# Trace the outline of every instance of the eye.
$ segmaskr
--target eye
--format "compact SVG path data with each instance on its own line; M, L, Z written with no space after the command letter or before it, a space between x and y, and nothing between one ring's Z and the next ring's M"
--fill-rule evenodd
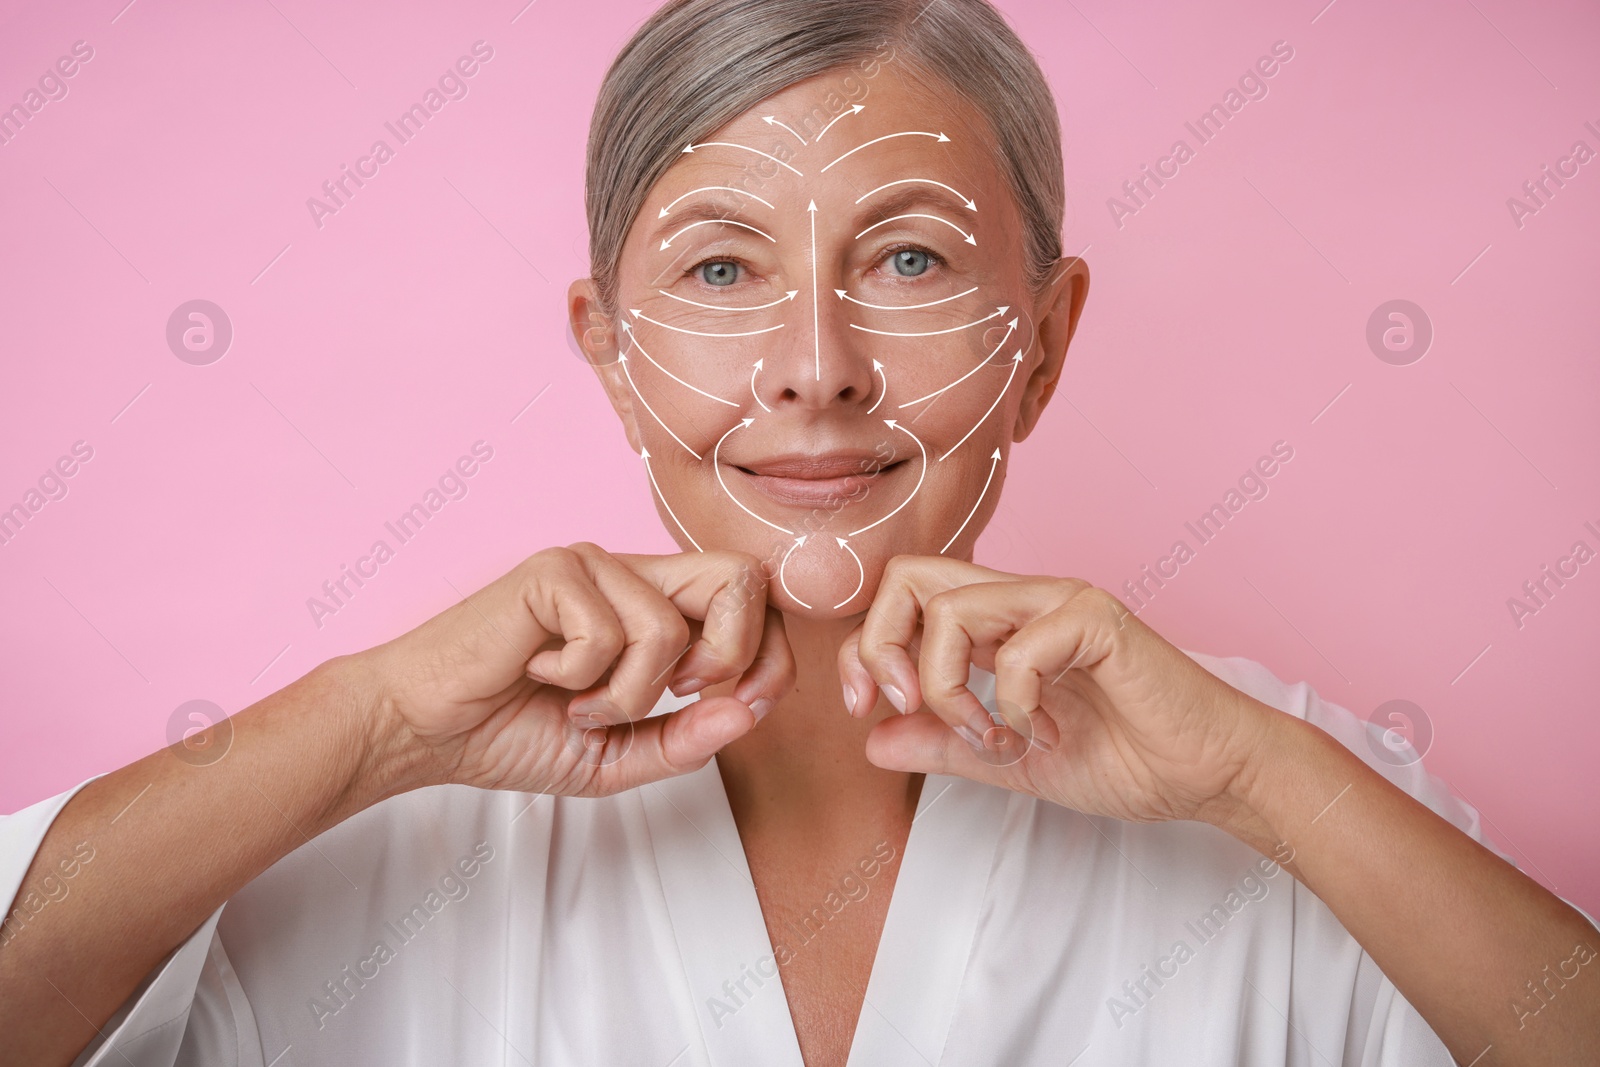
M732 260L709 260L697 266L694 271L706 284L718 287L730 286L738 279L739 265Z
M927 253L919 248L902 248L889 256L894 265L894 273L904 278L915 278L933 266L933 258Z

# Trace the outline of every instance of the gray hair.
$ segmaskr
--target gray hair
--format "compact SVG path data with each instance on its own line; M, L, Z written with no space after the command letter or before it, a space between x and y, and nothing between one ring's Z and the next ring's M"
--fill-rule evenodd
M615 314L618 263L625 238L653 185L690 144L706 136L765 99L803 80L845 65L876 63L887 43L896 59L925 81L945 84L986 118L1024 225L1027 282L1036 295L1044 286L1051 268L1060 257L1065 195L1059 120L1051 90L1032 55L988 0L670 0L641 26L615 59L602 84L592 120L587 149L586 197L592 275L605 313Z

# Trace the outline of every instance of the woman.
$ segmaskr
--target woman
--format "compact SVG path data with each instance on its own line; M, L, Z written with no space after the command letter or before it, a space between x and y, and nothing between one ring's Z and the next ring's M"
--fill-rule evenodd
M1477 820L1406 752L1380 760L1354 717L1247 661L1182 652L1084 581L1001 573L968 562L1003 485L1007 453L1042 417L1088 294L1088 267L1061 255L1062 173L1055 105L1028 52L984 0L690 0L668 4L640 29L606 77L590 134L588 201L593 275L570 288L572 329L612 401L680 555L616 555L590 543L541 551L461 604L381 647L330 661L216 728L6 819L0 885L16 888L0 956L4 1062L177 1064L526 1063L681 1064L1576 1063L1600 1041L1594 924L1483 846Z

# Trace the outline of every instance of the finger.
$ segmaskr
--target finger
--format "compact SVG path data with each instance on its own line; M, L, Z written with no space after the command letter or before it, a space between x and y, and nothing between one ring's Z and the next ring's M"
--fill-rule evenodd
M918 620L927 601L937 594L971 582L1013 580L1017 577L963 561L934 557L895 556L887 563L882 581L863 622L858 656L892 703L901 711L916 711L922 704L915 640Z
M773 607L767 606L764 613L765 623L760 642L750 667L744 672L734 690L734 697L750 706L758 721L764 717L784 694L792 688L797 676L797 669L787 637L783 614Z
M750 708L740 701L724 697L703 697L677 711L634 722L608 726L598 738L591 734L586 759L599 765L594 770L592 792L607 795L699 769L725 745L751 730L757 721Z
M569 715L613 723L645 717L655 706L665 685L665 671L689 641L689 626L676 609L661 593L599 547L584 542L572 547L584 563L597 589L612 606L623 629L622 650L604 684L577 694L569 706Z
M592 686L612 664L624 645L625 632L619 617L594 583L584 560L566 548L546 550L530 558L530 573L521 579L523 603L551 634L559 636L566 642L561 648L539 651L530 658L525 668L530 678L577 692Z
M967 687L970 667L979 648L990 656L1002 655L1014 634L1061 605L1086 584L1076 579L1039 579L974 583L936 594L925 604L919 675L926 704L969 742L983 735L994 719ZM1036 696L1032 703L1019 704L997 690L996 708L1003 719L1017 731L1026 730L1025 712L1038 705Z
M847 711L852 717L863 718L872 713L878 701L879 689L871 674L861 662L859 648L862 628L859 624L842 642L836 658Z
M977 781L1023 792L1032 792L1025 763L1032 755L1025 740L1018 740L1025 747L1002 759L991 753L980 753L955 734L942 719L930 712L921 711L903 716L891 716L876 724L868 733L865 750L868 761L884 769L907 772L958 775ZM995 728L991 734L1005 733Z
M751 665L764 636L767 582L758 560L749 554L716 551L663 556L620 554L613 557L665 597L686 618L703 622L698 637L672 675L675 692L686 693L735 677Z
M1031 710L1040 705L1044 686L1056 684L1071 669L1091 670L1108 659L1120 643L1132 632L1126 624L1133 616L1111 593L1080 581L1069 597L1057 607L1021 627L995 654L996 702Z

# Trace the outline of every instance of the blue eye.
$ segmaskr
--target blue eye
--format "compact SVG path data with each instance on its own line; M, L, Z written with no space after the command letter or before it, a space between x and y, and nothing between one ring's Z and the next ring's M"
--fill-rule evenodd
M908 277L915 277L924 273L932 263L928 252L917 249L902 249L893 254L894 267L897 274Z
M701 280L712 286L725 286L733 284L737 279L739 268L737 262L725 261L709 261L701 265L698 269Z

